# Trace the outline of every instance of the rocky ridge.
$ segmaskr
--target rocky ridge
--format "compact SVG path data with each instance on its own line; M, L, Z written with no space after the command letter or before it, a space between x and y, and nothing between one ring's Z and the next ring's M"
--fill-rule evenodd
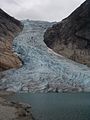
M55 24L45 32L44 39L44 41L49 48L53 49L53 50L61 55L62 55L75 61L90 66L90 0L86 0L83 4L74 11L71 15L60 22L56 24Z
M20 33L23 27L23 24L22 26L21 22L10 16L1 9L0 10L0 71L5 70L12 68L16 68L20 67L22 63L18 57L18 56L14 54L12 50L12 46L13 40L16 36L17 35Z

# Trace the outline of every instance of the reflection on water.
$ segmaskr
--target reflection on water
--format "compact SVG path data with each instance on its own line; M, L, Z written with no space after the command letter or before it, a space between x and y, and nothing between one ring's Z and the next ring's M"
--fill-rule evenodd
M11 99L17 101L19 101L31 104L32 108L33 116L34 116L36 120L90 120L90 93L76 93L72 94L64 93L58 94L60 93L54 94L56 93L51 93L43 94L45 93L39 94L35 94L27 93L25 94L18 94L12 97Z

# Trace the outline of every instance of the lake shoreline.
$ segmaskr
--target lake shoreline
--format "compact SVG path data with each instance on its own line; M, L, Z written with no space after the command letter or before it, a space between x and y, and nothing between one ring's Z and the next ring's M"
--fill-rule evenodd
M13 94L14 95L16 94L12 92L0 91L0 119L3 120L13 120L11 119L18 120L34 120L33 116L32 115L31 109L31 105L23 103L15 102L13 102L6 99L10 96L10 98Z
M31 104L32 108L32 113L35 119L38 120L90 120L90 93L84 92L80 93L82 92L79 92L75 93L17 93L8 99L11 101L17 102L21 102L29 104Z

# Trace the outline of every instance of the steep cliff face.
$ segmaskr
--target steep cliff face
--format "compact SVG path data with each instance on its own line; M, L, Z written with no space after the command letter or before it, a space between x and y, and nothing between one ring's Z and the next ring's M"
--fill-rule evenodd
M20 59L12 52L12 43L15 36L21 31L23 27L20 21L17 20L10 16L1 9L0 10L0 71L3 70L4 70L16 67L20 67L21 63Z
M88 0L86 0L82 5L73 12L70 16L58 23L54 25L46 31L44 37L44 41L48 47L49 47L55 51L56 52L69 58L73 60L81 63L86 64L89 66L90 66L90 1Z

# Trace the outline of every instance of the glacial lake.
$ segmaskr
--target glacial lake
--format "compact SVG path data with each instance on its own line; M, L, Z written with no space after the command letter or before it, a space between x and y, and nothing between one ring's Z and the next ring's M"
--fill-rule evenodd
M10 100L11 100L15 101L20 102L18 101L23 102L31 104L32 108L32 112L35 119L36 120L90 120L90 93L34 93L36 94L30 93L23 93L21 94L16 94L16 95L11 97Z

